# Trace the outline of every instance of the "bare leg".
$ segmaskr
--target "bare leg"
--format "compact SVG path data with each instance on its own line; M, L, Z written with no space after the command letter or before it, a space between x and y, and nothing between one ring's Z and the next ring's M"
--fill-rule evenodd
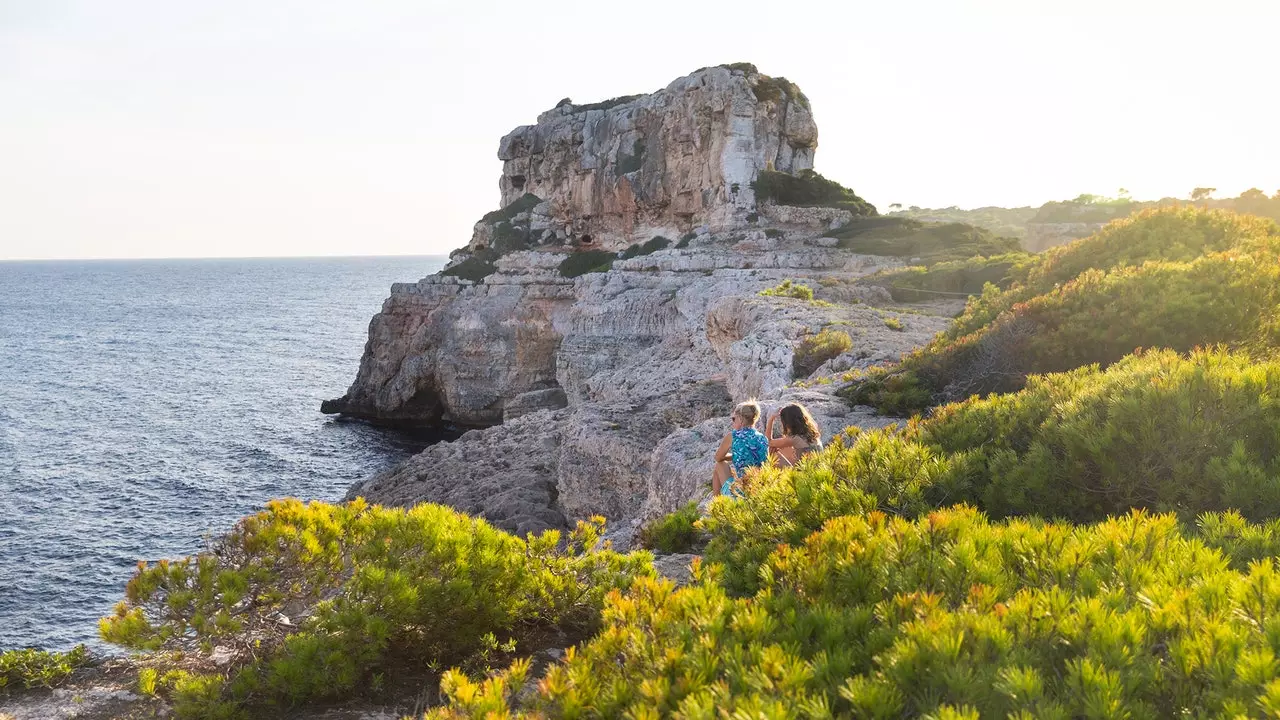
M713 496L719 494L724 483L733 477L733 467L730 461L721 461L716 464L713 474L712 487Z

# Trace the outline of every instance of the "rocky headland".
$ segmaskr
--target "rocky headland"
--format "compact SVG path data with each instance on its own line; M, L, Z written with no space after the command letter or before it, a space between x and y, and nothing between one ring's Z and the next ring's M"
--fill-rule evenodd
M707 493L714 449L727 428L729 410L736 402L757 397L768 412L791 400L806 403L828 437L851 425L873 426L885 421L834 396L820 377L896 359L946 326L951 307L896 310L886 290L856 281L900 262L841 249L828 233L856 220L849 209L784 205L756 190L763 173L803 176L811 171L818 133L807 99L794 84L741 65L701 69L654 93L582 106L564 101L500 141L502 208L478 222L470 243L453 254L446 270L415 282L396 283L371 327L358 375L344 397L324 403L324 411L389 423L450 423L475 428L349 490L379 504L444 503L521 534L565 526L580 518L603 514L624 533L643 517L670 510ZM831 327L850 335L853 347L812 373L815 381L799 385L793 369L795 349L802 340ZM760 295L787 279L813 289L813 299Z

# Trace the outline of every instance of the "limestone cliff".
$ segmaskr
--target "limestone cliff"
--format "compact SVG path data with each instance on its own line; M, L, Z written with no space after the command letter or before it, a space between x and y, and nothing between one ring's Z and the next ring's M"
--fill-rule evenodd
M751 184L762 169L793 173L812 167L817 143L817 129L806 96L791 82L762 75L750 64L706 68L679 79L655 93L581 105L566 100L539 116L536 124L517 128L500 140L498 155L504 165L499 184L503 208L531 195L541 201L546 241L619 249L659 234L675 238L701 224L717 230L741 224L757 207ZM489 239L482 222L472 242L472 249L485 246Z
M727 414L734 402L757 396L771 409L787 398L804 396L830 435L849 424L875 422L821 391L792 387L792 351L801 338L837 323L854 338L855 347L828 370L892 359L945 326L945 317L901 315L905 331L891 330L872 290L850 286L852 279L895 263L838 249L825 232L852 221L848 210L757 204L750 185L763 168L798 172L812 165L817 133L804 96L792 84L761 75L748 65L700 70L651 95L587 107L564 103L502 139L504 208L480 224L470 246L454 260L477 255L493 265L474 281L444 274L396 285L375 318L356 380L343 398L325 403L324 409L381 421L448 422L479 427L351 490L381 503L444 502L520 532L541 530L597 513L619 520L668 509L702 492L711 471L711 451L727 426ZM597 249L623 247L661 230L680 242L625 260ZM758 295L788 277L809 285L831 304ZM607 257L602 270L567 278L561 263L588 249ZM538 239L495 253L489 243L518 229Z

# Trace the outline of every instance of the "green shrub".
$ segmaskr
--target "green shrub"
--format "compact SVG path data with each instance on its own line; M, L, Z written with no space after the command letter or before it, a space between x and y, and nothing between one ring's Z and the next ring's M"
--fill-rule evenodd
M67 679L76 669L85 665L89 661L87 648L81 644L67 652L52 652L35 649L22 649L0 652L0 696L7 695L11 690L19 687L29 689L37 687L50 688L55 687Z
M578 251L566 256L559 266L560 275L567 278L574 278L591 272L607 272L616 258L616 254L609 251L595 250Z
M948 332L950 338L961 337L981 328L1012 307L1070 281L1089 270L1110 270L1123 266L1137 266L1149 261L1189 262L1203 255L1230 250L1250 252L1265 251L1274 256L1276 242L1280 242L1280 229L1272 221L1215 210L1204 210L1187 205L1148 210L1110 224L1094 235L1038 254L1013 275L1014 285L1005 292L989 294L974 300Z
M1204 350L1185 358L1168 350L1124 358L1103 372L1092 366L1061 374L1032 377L1021 392L943 406L917 425L919 442L955 459L955 483L969 488L963 496L994 515L1037 514L1089 522L1136 507L1179 513L1189 519L1202 512L1235 509L1250 519L1280 518L1280 361L1252 362L1247 356Z
M905 327L898 317L887 317L883 319L883 323L888 329L896 331L904 331Z
M1036 515L1090 523L1137 508L1176 513L1189 522L1202 513L1231 510L1256 521L1280 517L1280 360L1254 361L1244 355L1202 350L1186 358L1168 350L1127 357L1104 371L1092 366L1063 373L1032 377L1022 391L943 406L904 427L860 433L850 445L840 442L796 470L764 470L753 483L753 494L738 503L712 506L703 524L712 536L705 556L728 567L729 587L751 587L756 566L776 542L797 542L833 517L873 509L909 516L954 502L968 502L995 516ZM1273 539L1251 541L1257 547L1280 548Z
M688 247L691 241L697 237L697 233L692 231L685 234L681 237L676 245L676 249L683 249Z
M756 82L752 87L753 93L759 102L768 102L777 103L787 100L792 100L804 108L810 108L810 101L797 85L783 77L772 77L765 75L759 75Z
M496 225L502 222L510 222L515 216L530 211L543 201L537 196L531 193L527 193L506 206L498 210L492 211L481 218L481 222L491 225Z
M805 169L795 175L769 170L761 171L752 185L758 202L772 201L778 205L830 207L847 210L855 216L876 216L876 208L858 196L850 189L826 178L813 170Z
M520 642L555 625L570 633L592 629L606 591L627 585L633 576L652 572L647 556L590 550L599 540L600 524L582 524L562 545L558 531L522 540L444 507L426 504L408 510L366 506L361 500L342 505L286 500L271 502L265 511L245 519L209 553L139 567L114 615L101 620L103 639L135 650L190 649L218 644L242 650L225 674L192 677L174 687L175 696L187 696L194 717L210 716L251 703L298 703L351 691L376 671L419 669L463 662L486 647L486 637L501 636ZM275 621L282 610L296 614L285 627Z
M814 300L814 292L812 288L806 285L796 283L791 279L786 279L777 286L760 291L758 295L769 297L786 297L808 301Z
M694 548L700 537L700 532L694 525L700 518L697 502L691 502L676 511L648 522L640 530L637 538L641 547L666 553L688 553Z
M1280 301L1280 233L1272 223L1216 211L1180 208L1143 213L1112 225L1094 237L1054 249L1020 267L1026 278L1004 291L989 286L981 296L971 299L965 312L948 331L923 348L905 356L897 367L878 369L840 393L854 403L874 405L886 412L917 412L939 402L1020 388L1027 374L1062 371L1093 363L1109 364L1140 347L1163 347L1182 351L1218 343L1261 351L1277 345L1277 305ZM1117 263L1106 270L1086 265ZM1139 265L1131 264L1148 256L1158 256ZM1196 257L1207 248L1214 252Z
M622 259L628 259L653 253L666 248L671 244L670 240L662 236L655 236L642 244L633 244L624 251L622 255Z
M936 299L940 294L957 296L981 294L988 283L1000 289L1007 288L1013 281L1012 273L1017 272L1020 267L1033 260L1034 256L1028 253L1016 252L987 257L979 256L965 259L937 263L930 266L913 266L878 274L868 281L886 287L896 302L912 302Z
M783 237L784 233L780 230L773 228L771 228L764 230L766 237L775 239Z
M927 264L1008 254L1021 251L1019 241L1014 238L998 237L984 229L958 223L928 223L894 215L855 219L852 223L827 233L828 237L837 238L839 247L861 253L885 256L916 258Z
M484 259L479 256L472 256L452 267L441 271L439 275L454 276L474 282L480 282L486 277L494 273L497 269L495 264Z
M594 110L607 110L617 106L631 102L645 96L642 94L635 94L615 97L603 101L574 106L572 111L575 113L586 112Z
M803 338L793 351L793 376L797 379L807 378L823 364L851 349L853 344L851 337L846 332L830 329L825 329L816 334Z
M971 509L952 509L910 521L880 514L840 517L806 540L774 549L760 572L761 591L735 600L701 571L702 584L676 589L667 581L645 580L608 600L603 631L549 671L532 695L520 692L528 673L527 662L478 683L459 672L448 672L443 685L451 704L429 715L440 720L499 717L779 717L953 718L1198 717L1263 716L1280 710L1280 663L1275 658L1280 630L1280 576L1273 558L1240 570L1229 569L1221 553L1182 533L1174 516L1129 515L1086 527L1030 521L991 523Z

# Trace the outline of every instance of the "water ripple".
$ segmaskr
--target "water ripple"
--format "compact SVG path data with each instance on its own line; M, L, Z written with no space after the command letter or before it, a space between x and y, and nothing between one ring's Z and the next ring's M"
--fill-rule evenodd
M249 260L0 263L0 649L28 646L64 649L77 642L96 643L96 622L118 600L137 560L179 556L203 548L205 536L225 531L239 518L278 496L338 499L351 483L392 464L433 440L429 436L377 430L359 423L337 423L318 414L319 401L341 393L355 372L371 315L377 312L391 282L416 279L439 268L442 257Z

